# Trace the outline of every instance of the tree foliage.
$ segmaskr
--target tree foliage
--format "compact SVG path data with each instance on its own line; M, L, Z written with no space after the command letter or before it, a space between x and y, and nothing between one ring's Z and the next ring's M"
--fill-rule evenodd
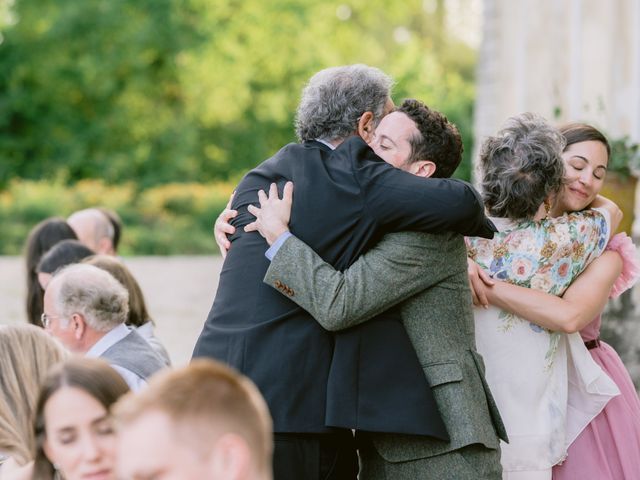
M396 2L365 0L311 2L303 0L16 0L11 12L12 22L0 21L3 41L0 45L0 187L15 177L31 179L54 178L61 183L96 177L113 184L131 180L143 188L163 183L226 180L235 178L295 138L292 123L301 88L314 71L333 65L361 62L380 67L397 80L396 101L411 95L446 113L462 131L468 158L470 150L475 51L446 33L443 27L444 4L442 0Z

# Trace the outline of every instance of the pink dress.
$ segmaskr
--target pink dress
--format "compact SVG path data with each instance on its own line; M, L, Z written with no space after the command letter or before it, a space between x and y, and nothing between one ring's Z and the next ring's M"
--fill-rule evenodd
M610 345L600 341L599 345L589 350L595 362L610 376L620 389L621 395L610 400L603 410L580 434L568 449L568 456L562 464L553 467L553 480L633 480L640 479L640 402L632 381L619 356ZM607 249L618 251L624 262L623 271L613 287L610 297L614 298L633 285L640 272L640 268L635 247L626 234L618 234L611 239ZM595 341L599 337L601 317L599 316L580 332L585 342Z

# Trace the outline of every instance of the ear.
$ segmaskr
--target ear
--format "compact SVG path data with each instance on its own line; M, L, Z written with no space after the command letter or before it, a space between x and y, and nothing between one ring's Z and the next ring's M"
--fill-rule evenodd
M74 313L71 318L70 323L71 321L71 327L73 330L73 335L76 340L81 340L83 337L87 327L86 322L83 316L78 313Z
M358 121L357 132L360 137L368 144L373 141L373 136L375 129L374 119L374 115L372 111L367 111L360 117Z
M434 174L436 170L436 166L434 162L427 160L423 161L419 161L412 164L409 171L417 176L424 177L430 177Z
M115 253L113 246L113 242L107 237L103 237L98 241L96 254L114 255Z
M216 441L210 456L210 466L211 478L222 478L230 480L247 478L251 468L251 456L248 444L242 437L234 433L226 433Z

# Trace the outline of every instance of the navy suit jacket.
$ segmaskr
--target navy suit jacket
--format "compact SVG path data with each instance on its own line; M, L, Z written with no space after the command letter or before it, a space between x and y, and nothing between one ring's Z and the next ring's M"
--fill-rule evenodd
M367 384L366 374L357 389L361 398L334 398L332 392L345 389L327 388L332 370L332 382L340 382L341 363L350 361L351 353L334 356L334 335L324 329L304 310L262 281L269 263L264 255L269 245L257 232L245 233L242 227L255 219L246 209L249 204L258 204L257 193L260 189L267 191L271 182L276 182L281 190L287 179L295 183L290 229L337 269L344 269L388 232L409 230L429 232L454 231L465 235L491 238L495 229L485 215L480 197L470 185L459 180L420 178L387 165L357 136L344 141L335 151L316 141L288 145L246 175L238 185L232 207L239 212L233 222L237 232L231 237L231 246L223 266L215 299L194 351L194 357L209 357L226 362L253 380L265 397L273 418L275 432L328 432L328 425L377 431L423 434L446 438L446 432L418 360L395 311L385 313L369 339L352 339L378 351L383 343L384 349L378 353L378 364L388 369L391 376L385 385Z

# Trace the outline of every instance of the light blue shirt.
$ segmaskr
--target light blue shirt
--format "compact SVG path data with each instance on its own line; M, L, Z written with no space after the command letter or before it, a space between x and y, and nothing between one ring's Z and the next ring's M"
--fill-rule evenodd
M283 244L287 239L293 236L293 235L290 231L286 231L281 234L272 245L265 253L266 258L271 261Z

